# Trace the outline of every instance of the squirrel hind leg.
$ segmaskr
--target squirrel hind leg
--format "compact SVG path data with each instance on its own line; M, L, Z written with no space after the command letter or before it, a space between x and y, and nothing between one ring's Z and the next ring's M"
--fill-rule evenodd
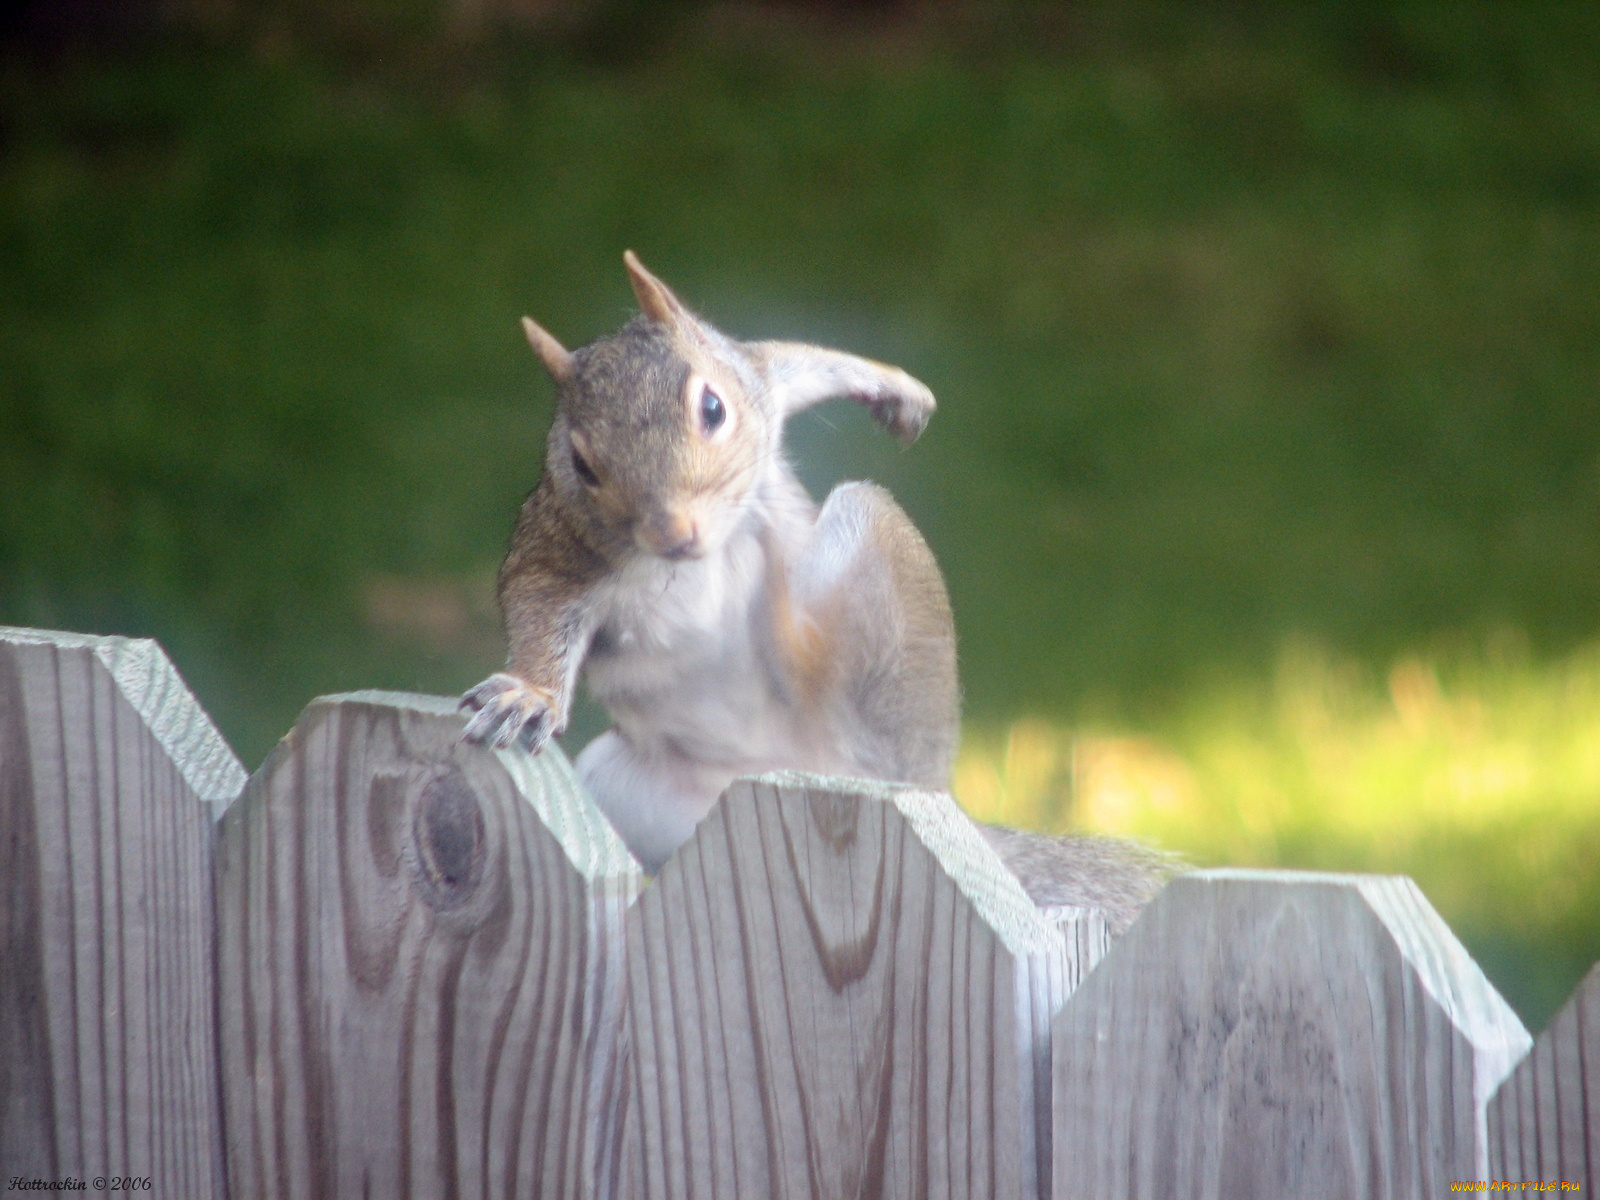
M641 753L614 728L598 736L579 754L574 766L581 782L632 853L648 873L654 875L693 832L700 820L709 813L733 775L677 759Z
M907 515L886 490L868 482L836 486L822 508L811 543L793 567L797 607L813 616L835 654L831 696L843 710L834 714L834 726L850 745L856 768L869 775L947 789L959 736L959 704L953 619L944 583L933 554Z

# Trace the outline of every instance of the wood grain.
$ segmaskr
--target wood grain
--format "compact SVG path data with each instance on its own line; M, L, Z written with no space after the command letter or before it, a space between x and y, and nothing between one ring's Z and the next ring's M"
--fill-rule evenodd
M148 641L0 628L0 1187L14 1176L51 1180L131 1175L150 1178L161 1194L204 1197L223 1195L222 1145L215 1029L211 876L212 817L238 795L246 775L158 646Z
M462 721L451 701L379 692L315 700L257 774L223 824L218 856L221 1018L231 1197L608 1196L614 1192L625 1088L622 988L622 917L643 879L554 746L537 757L459 745Z
M1490 1170L1496 1180L1578 1182L1586 1195L1600 1185L1600 964L1596 964L1521 1062L1498 1088L1489 1110Z
M1447 1194L1451 1180L1482 1179L1487 1166L1484 1110L1491 1092L1529 1044L1527 1033L1409 879L1282 872L1206 871L1175 879L1116 945L1055 1019L1055 1196L1068 1197L1337 1197L1406 1198Z
M1050 1165L1048 1141L1039 1141L1040 1105L1047 1106L1049 1018L1107 942L1104 919L1086 910L1043 916L949 797L868 783L784 774L738 781L640 899L629 919L629 1000L634 1053L634 1100L629 1119L633 1189L640 1197L1012 1197L1041 1195Z

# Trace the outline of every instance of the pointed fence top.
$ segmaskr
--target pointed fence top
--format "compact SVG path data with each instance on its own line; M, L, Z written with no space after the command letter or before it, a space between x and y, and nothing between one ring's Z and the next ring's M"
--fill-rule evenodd
M116 685L182 775L186 783L209 808L215 821L243 789L248 776L238 759L187 686L160 645L152 639L88 635L0 626L0 641L16 644L88 650L106 667Z

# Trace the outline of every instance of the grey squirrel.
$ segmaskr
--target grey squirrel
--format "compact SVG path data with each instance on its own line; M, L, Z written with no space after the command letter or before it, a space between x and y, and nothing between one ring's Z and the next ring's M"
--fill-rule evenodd
M849 397L905 442L917 439L936 406L930 389L900 369L835 350L785 341L735 341L695 315L629 251L623 257L641 312L618 333L571 352L528 317L522 323L531 346L557 387L543 476L522 507L497 586L509 644L508 666L465 693L467 740L538 751L566 726L579 671L616 724L578 755L578 776L644 867L657 871L736 776L785 769L898 781L946 791L960 732L954 623L942 576L925 540L887 491L869 483L841 483L818 509L782 453L786 417L828 398ZM1035 896L1060 904L1124 896L1135 910L1159 885L1157 859L1095 841L1116 864L1117 887L1074 891L1057 879ZM988 835L1001 854L1050 874L1055 840L998 830Z

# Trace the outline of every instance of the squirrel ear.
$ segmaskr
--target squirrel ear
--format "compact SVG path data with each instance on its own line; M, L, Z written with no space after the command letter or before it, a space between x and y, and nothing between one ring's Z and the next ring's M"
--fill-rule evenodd
M625 251L623 256L633 290L644 314L657 323L675 325L686 322L689 316L684 306L666 285L646 269L630 249Z
M532 349L554 381L559 385L571 380L573 369L573 356L550 334L530 318L522 317L522 326Z

